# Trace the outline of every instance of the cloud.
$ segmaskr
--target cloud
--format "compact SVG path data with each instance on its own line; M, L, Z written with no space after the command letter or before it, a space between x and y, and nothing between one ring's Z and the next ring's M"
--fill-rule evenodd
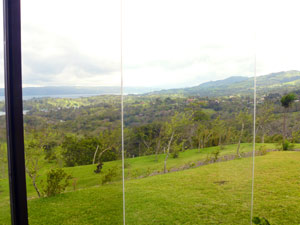
M77 49L75 44L70 43L69 41L51 34L51 41L46 43L45 42L50 35L48 33L38 29L31 28L26 31L26 34L30 30L30 35L38 34L36 39L23 41L23 56L22 54L23 62L23 82L25 86L36 85L47 85L56 83L60 85L79 85L83 79L90 79L91 81L90 85L95 85L90 78L106 77L118 73L120 66L118 62L111 60L99 59ZM73 83L67 83L68 80L72 80ZM72 79L68 79L67 75L72 77ZM34 41L35 45L31 45Z
M300 32L297 21L299 4L297 0L276 1L230 0L225 1L219 0L204 1L194 0L125 0L123 6L123 59L125 86L147 86L176 87L191 86L207 81L221 79L234 75L253 76L254 68L254 54L256 50L257 66L258 75L285 70L300 69L298 59ZM45 1L29 0L22 3L23 86L76 85L98 86L111 85L116 86L120 84L120 0L106 0L100 1L88 0L84 2L77 0L51 0ZM0 54L0 71L3 72L3 54Z

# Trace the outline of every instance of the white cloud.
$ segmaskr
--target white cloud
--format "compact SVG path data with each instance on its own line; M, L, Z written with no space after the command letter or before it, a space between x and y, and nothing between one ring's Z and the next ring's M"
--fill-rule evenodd
M298 25L298 9L300 5L297 0L274 1L260 0L209 0L123 0L123 51L125 86L159 86L168 87L191 86L206 81L220 79L234 75L253 76L254 44L256 42L257 62L257 70L259 75L285 70L300 69L300 64L298 59L300 32ZM23 86L70 85L120 85L120 0L88 0L84 1L72 0L28 0L22 2ZM0 61L2 74L3 68L3 58L1 53Z

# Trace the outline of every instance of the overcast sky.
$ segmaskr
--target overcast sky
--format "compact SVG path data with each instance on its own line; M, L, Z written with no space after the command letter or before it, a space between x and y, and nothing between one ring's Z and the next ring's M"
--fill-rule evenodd
M232 76L253 76L255 45L257 58L257 71L258 75L287 70L300 70L299 54L300 50L299 8L300 4L298 0L267 1L241 0L123 0L123 57L125 86L181 87L193 86L206 81L221 79ZM22 2L23 86L58 86L65 85L88 86L120 85L120 0L27 0ZM0 62L0 71L3 78L3 49L1 49ZM3 79L1 79L0 86L3 86Z

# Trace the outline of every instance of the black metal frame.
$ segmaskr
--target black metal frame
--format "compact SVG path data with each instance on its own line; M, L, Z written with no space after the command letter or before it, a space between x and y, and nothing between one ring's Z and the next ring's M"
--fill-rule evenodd
M21 49L21 13L20 0L4 0L3 10L4 12L4 59L5 81L6 120L7 142L9 174L10 196L11 220L13 225L28 225L26 181L25 167L24 146L23 114L22 95L22 72Z

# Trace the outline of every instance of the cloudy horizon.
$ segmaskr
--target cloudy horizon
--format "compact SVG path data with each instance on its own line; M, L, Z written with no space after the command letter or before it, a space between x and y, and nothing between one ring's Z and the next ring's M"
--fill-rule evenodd
M175 88L193 86L209 81L224 79L231 76L245 76L250 77L254 75L254 53L256 52L257 62L256 67L258 75L264 75L275 72L294 70L300 70L297 54L300 50L299 40L300 36L297 21L297 11L299 4L296 0L282 1L268 1L232 0L226 1L214 0L210 1L188 0L154 0L150 1L140 0L123 0L123 51L124 81L126 86L145 87ZM85 1L57 0L48 1L28 0L22 3L22 41L23 87L42 86L120 86L120 0ZM1 47L0 64L1 75L3 78L3 50ZM1 79L0 87L3 87L3 79Z

